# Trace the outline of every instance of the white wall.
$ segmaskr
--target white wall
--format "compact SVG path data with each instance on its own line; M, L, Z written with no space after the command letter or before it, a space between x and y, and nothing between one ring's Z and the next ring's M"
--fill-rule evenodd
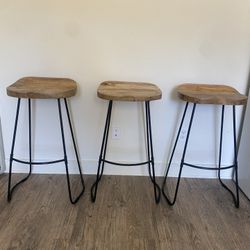
M249 75L250 33L250 0L172 0L141 0L135 1L129 0L83 1L77 0L67 1L63 0L53 1L46 0L38 1L25 0L21 1L0 0L0 30L1 34L0 45L0 109L6 158L8 162L15 112L16 100L6 96L6 87L20 77L32 75L41 76L71 77L78 82L78 94L70 101L84 173L95 173L107 106L107 102L96 97L96 90L100 82L107 80L143 81L156 83L162 89L163 97L161 101L152 102L152 116L156 170L158 175L163 174L178 120L182 112L183 103L177 99L173 90L179 83L186 82L226 83L235 87L241 92L245 93ZM112 125L121 128L121 139L117 141L111 140L108 155L110 159L130 162L143 159L144 142L142 131L142 105L133 103L115 103ZM35 135L33 143L36 149L34 156L35 160L60 159L62 150L58 124L53 118L57 119L55 100L35 101L33 112L36 118L33 122ZM219 130L213 126L219 122L218 107L205 105L198 108L199 122L194 128L196 135L191 138L188 154L188 160L213 166L218 156L215 147ZM27 110L23 108L20 122L16 153L20 157L27 158L27 126L24 122L27 117ZM107 167L105 173L130 174L148 174L145 167L131 168ZM230 165L232 157L231 137L226 136L223 161ZM64 169L59 165L46 167L36 167L35 172L60 172ZM189 170L184 173L188 176L211 176L210 172ZM224 135L230 135L231 126L227 125ZM24 167L16 166L16 171L24 171ZM74 159L71 149L69 155L70 160ZM240 121L240 111L238 117L238 126ZM175 165L178 161L178 156L174 161Z

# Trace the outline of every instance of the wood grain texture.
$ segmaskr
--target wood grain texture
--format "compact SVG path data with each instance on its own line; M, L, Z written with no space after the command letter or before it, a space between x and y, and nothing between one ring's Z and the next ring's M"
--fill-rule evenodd
M98 192L98 198L95 204L91 203L89 190L95 176L86 176L86 193L76 205L71 205L68 199L65 175L32 175L29 181L23 184L18 192L14 192L11 203L6 202L7 175L0 175L0 250L14 249L23 250L29 249L46 250L82 249L87 250L132 250L136 249L141 250L167 250L199 249L204 250L218 249L233 250L237 249L248 250L250 243L250 203L244 196L240 194L240 209L235 209L230 194L221 187L217 180L195 179L188 179L182 178L177 201L175 207L169 207L163 199L158 206L154 201L152 184L148 177L120 176L103 176ZM169 178L169 189L173 192L175 178ZM20 178L20 174L13 174L13 181ZM77 175L72 181L78 183ZM81 186L73 185L75 191ZM230 181L225 182L230 185Z
M177 88L177 92L180 98L185 101L188 102L203 104L211 104L232 105L245 105L247 101L247 96L241 94L235 89L229 86L225 85L204 84L200 84L184 83L186 84L179 85Z
M75 95L76 93L77 86L75 81L71 79L65 78L58 78L36 77L25 77L20 79L8 87L7 88L7 94L10 96L20 98L43 99L49 99L54 98L54 99L71 97Z
M120 101L149 101L154 100L161 99L162 93L161 91L155 84L138 82L132 82L112 81L106 81L102 83L99 85L97 92L98 97L103 98L101 99Z

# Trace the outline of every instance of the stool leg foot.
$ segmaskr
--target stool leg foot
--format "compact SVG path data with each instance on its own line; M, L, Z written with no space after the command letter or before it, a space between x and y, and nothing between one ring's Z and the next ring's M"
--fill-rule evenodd
M236 130L235 119L236 121L235 112L235 106L233 106L233 132L234 150L234 165L233 163L235 174L235 189L236 194L233 193L229 188L221 179L221 174L220 176L221 170L220 172L221 164L222 146L223 136L224 118L224 105L222 105L221 122L220 138L219 155L219 164L218 177L220 182L222 186L223 187L232 195L234 203L236 208L239 208L239 194L238 175L238 171L237 154L236 135Z
M177 182L175 187L174 196L172 200L170 199L169 195L167 195L165 191L165 187L167 180L172 161L175 151L179 138L186 115L189 103L187 102L185 107L183 115L181 121L178 131L177 135L172 152L170 158L166 172L163 182L162 187L162 193L168 204L172 206L175 204L179 188L180 181L182 172L183 169L185 156L188 142L192 124L195 111L196 105L194 102L189 124L186 138L183 152L179 170Z
M104 168L104 162L106 154L107 145L109 132L111 118L112 108L113 100L109 101L109 105L108 107L106 119L105 126L104 130L102 143L99 157L98 166L96 177L96 181L93 184L91 188L91 201L94 202L95 202L97 193L98 185L99 181L100 181L103 174Z
M32 169L31 158L31 101L32 100L28 99L28 105L29 123L29 152L30 166L28 175L19 181L12 187L11 186L12 168L14 156L14 151L16 136L18 121L19 116L20 106L21 99L19 97L18 99L16 113L15 123L14 128L12 143L10 158L9 170L8 187L7 201L10 202L12 197L13 192L17 187L20 184L24 182L30 177Z
M161 193L160 188L157 183L156 180L155 175L154 158L153 149L152 134L151 121L150 106L150 102L148 101L145 102L146 120L146 125L147 149L148 161L148 165L149 175L154 187L154 191L155 201L157 204L160 202ZM151 170L152 168L152 172Z
M72 139L74 148L75 154L77 160L78 168L80 175L80 177L82 188L80 192L76 197L74 200L72 196L71 187L69 173L68 166L68 162L66 150L65 139L63 125L62 115L60 99L58 99L58 104L59 116L60 124L62 139L63 149L64 155L64 159L66 171L66 175L68 190L70 202L73 204L76 204L85 191L85 187L81 169L79 157L77 151L77 149L73 131L72 125L71 121L68 107L66 98L64 98L65 107L67 115L69 125Z

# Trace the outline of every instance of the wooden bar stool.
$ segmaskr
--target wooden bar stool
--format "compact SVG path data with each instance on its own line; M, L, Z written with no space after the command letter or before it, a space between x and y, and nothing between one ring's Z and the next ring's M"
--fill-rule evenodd
M97 95L101 98L109 101L106 120L103 137L99 158L97 171L96 180L92 186L91 191L91 196L92 202L95 202L97 192L98 184L103 174L104 168L104 163L106 163L123 166L135 166L147 164L148 165L149 175L154 187L155 200L157 204L160 200L160 189L156 182L155 178L154 157L153 152L152 133L151 126L150 105L150 101L160 99L162 94L160 89L156 85L148 83L127 82L111 81L107 81L102 83L101 83L97 91ZM113 101L124 101L141 102L145 102L146 124L147 155L147 161L137 163L129 164L124 164L106 160L106 152L108 140L111 117Z
M179 96L182 100L186 101L186 104L183 115L174 145L170 158L167 169L166 174L162 186L162 192L167 201L169 205L174 205L177 196L182 170L184 166L201 169L208 170L218 170L218 177L221 184L225 189L229 191L233 198L236 207L239 208L239 197L238 174L237 152L236 145L236 118L235 105L245 105L247 101L247 96L241 94L235 89L229 86L224 85L196 84L183 84L177 87L177 91ZM218 167L212 168L194 165L186 162L185 161L186 152L192 124L195 111L197 104L214 104L222 106L221 119L220 133L219 156L219 160ZM177 182L174 194L173 200L171 200L165 191L165 187L169 171L178 141L182 128L188 107L189 103L193 103L193 106L189 124L186 137L183 151L180 166ZM234 161L232 165L224 167L221 166L222 145L223 135L224 117L224 113L225 105L231 105L233 109L233 132L234 154ZM233 168L235 172L235 194L222 182L220 172L221 174L221 170L229 169Z
M77 202L84 192L85 188L79 159L76 146L68 107L66 98L76 95L76 82L70 79L64 78L56 78L34 77L25 77L20 79L16 82L8 87L7 88L7 95L18 98L17 105L16 114L12 144L10 156L9 175L8 190L8 196L7 198L9 202L12 198L12 194L18 185L24 182L28 179L31 174L32 170L32 165L54 164L55 163L64 162L66 170L67 183L70 201L73 205ZM62 140L63 147L63 151L64 155L62 159L46 162L38 162L32 161L31 152L32 154L31 141L32 141L31 134L31 99L57 99L59 114L59 118ZM61 107L61 99L64 99L65 106L74 148L75 154L77 160L81 183L82 187L80 192L77 197L73 199L71 191L71 187L68 168L68 161L67 157L64 133L62 114ZM25 161L18 159L14 157L14 151L16 136L19 114L21 99L23 98L28 99L28 115L29 119L28 123L29 129L29 161ZM11 181L12 169L13 161L16 162L29 165L29 172L27 176L19 181L11 188Z

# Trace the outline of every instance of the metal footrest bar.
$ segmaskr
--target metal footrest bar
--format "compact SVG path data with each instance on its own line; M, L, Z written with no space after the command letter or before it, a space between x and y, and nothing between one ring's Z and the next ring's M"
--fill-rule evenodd
M61 159L52 161L44 162L33 162L32 160L32 162L20 160L15 158L12 158L13 161L24 164L40 165L46 165L58 163L66 161L64 160L66 159Z
M223 167L204 167L192 164L191 164L184 162L183 161L183 165L184 165L194 168L205 170L224 170L232 168L236 167L235 166L234 164L229 166Z
M130 164L126 163L123 163L115 162L103 159L101 161L105 163L112 164L112 165L125 166L138 166L147 164L151 162L153 161L148 161L137 163L128 163Z

